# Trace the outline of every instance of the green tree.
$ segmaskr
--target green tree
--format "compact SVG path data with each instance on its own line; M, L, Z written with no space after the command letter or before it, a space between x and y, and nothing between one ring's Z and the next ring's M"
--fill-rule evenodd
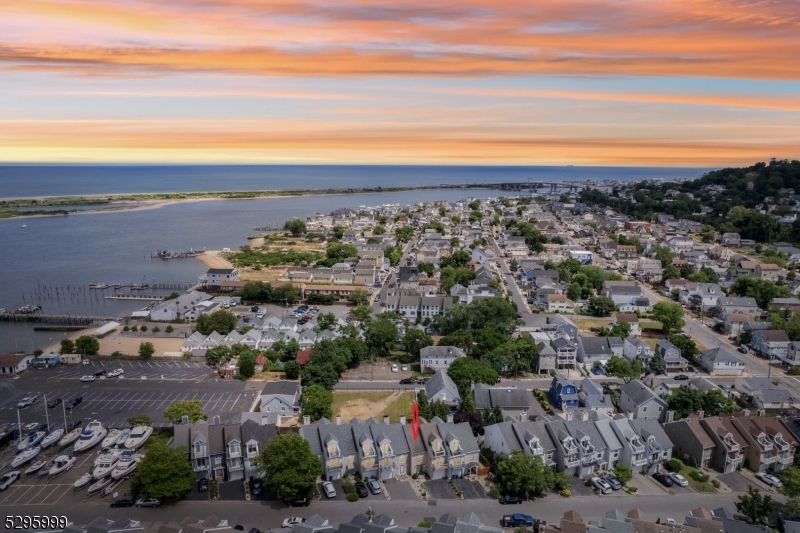
M203 405L200 400L187 400L171 404L163 413L165 422L173 424L180 424L183 416L187 416L189 423L193 423L199 420L205 420L209 417L202 411Z
M164 301L167 301L179 298L180 294L177 292L171 292L168 296L164 297Z
M653 374L658 375L666 373L666 364L662 354L657 351L655 351L651 357L648 362L648 371Z
M462 397L462 401L459 407L459 413L473 413L478 412L472 394L467 394Z
M155 352L155 348L152 342L141 342L138 351L138 355L144 359L148 359L152 357Z
M435 268L434 264L429 262L419 262L417 265L419 273L423 273L423 272L429 276L433 276Z
M433 345L433 338L425 333L425 332L415 328L408 328L402 340L406 352L413 355L415 358L419 356L420 351L424 348Z
M503 422L503 416L502 412L498 406L492 409L485 407L482 412L482 416L485 426L496 424Z
M712 389L705 392L703 396L703 409L709 416L730 415L734 415L737 411L737 405L719 389Z
M594 316L608 316L616 310L616 305L612 299L604 296L593 296L589 298L587 308L588 312Z
M414 229L410 226L402 226L395 229L395 238L397 243L405 242L409 242L413 238L414 234Z
M662 264L662 268L666 269L670 265L672 265L673 255L669 247L667 246L655 246L653 249L653 257L659 260Z
M255 373L255 357L253 356L248 357L240 356L238 363L238 373L240 377L244 379L248 379L252 377Z
M421 417L429 422L432 418L430 406L427 400L424 389L417 391L417 396L416 398L418 406L420 419Z
M63 338L60 343L60 354L72 354L76 352L76 348L75 344L72 340L68 338Z
M152 418L147 414L139 414L141 415L136 415L129 418L125 421L132 427L140 425L153 426Z
M681 350L681 355L685 358L691 361L695 361L699 355L699 349L695 341L690 338L682 336L684 335L673 334L668 338L671 343Z
M287 361L283 366L284 373L286 378L290 380L295 380L300 377L301 369L300 364L296 361Z
M381 225L377 226L373 229L373 234L377 236L383 235L386 233L386 229L384 226Z
M545 465L540 456L534 456L526 455L516 450L509 455L502 454L498 455L496 465L496 479L503 492L519 496L544 494L553 485L553 471Z
M83 335L78 338L75 342L75 350L79 353L85 355L95 355L99 352L100 346L98 339L88 335Z
M583 288L578 282L574 282L569 285L567 292L567 297L574 302L580 300L583 292Z
M372 307L365 305L354 307L350 312L350 314L353 318L355 320L361 323L365 323L371 320L373 311Z
M312 384L303 390L302 395L303 415L310 416L312 421L316 421L323 417L330 419L332 418L332 412L333 394L322 386L317 384Z
M385 257L389 259L391 266L395 266L399 264L399 263L402 258L402 250L398 247L392 246L388 246L384 248L384 253Z
M682 265L680 269L680 274L681 278L687 279L695 273L695 270L693 265L689 263L685 263L687 264Z
M318 329L323 330L333 330L339 321L333 313L319 313L317 316Z
M740 514L747 518L749 522L754 524L760 522L775 510L775 505L770 495L762 494L759 490L751 485L748 488L747 494L739 495L735 507Z
M683 310L680 304L673 302L661 301L652 306L652 315L654 319L662 323L662 327L665 334L675 331L679 331L684 327Z
M454 360L448 367L447 374L453 381L459 389L462 395L469 394L470 385L473 383L482 383L492 385L496 383L498 375L494 368L485 360L479 360L468 357L461 357Z
M196 322L196 330L204 335L208 335L215 331L222 335L226 335L235 329L237 321L236 316L231 312L224 310L220 310L200 315Z
M187 451L185 447L170 448L163 443L157 441L147 446L145 455L137 466L136 472L141 485L141 496L160 499L176 499L184 495L187 491L191 490L195 480L195 474L190 463L187 459Z
M755 299L759 307L763 309L768 309L771 303L774 298L781 298L788 297L792 294L788 286L778 285L767 279L759 279L748 276L739 276L730 288L731 293L744 297L751 297Z
M631 326L628 322L620 320L620 321L610 327L611 328L606 327L602 328L597 336L610 337L618 337L624 339L628 337L631 333Z
M639 379L644 372L643 363L638 359L633 362L631 362L624 358L614 355L606 362L605 369L609 375L622 379L625 383L629 383L632 379Z
M451 408L449 404L442 400L436 400L429 403L430 414L431 418L437 417L444 421L451 413Z
M341 239L343 236L347 228L343 226L339 225L335 225L331 230L332 234L335 239Z
M230 347L221 344L207 350L205 355L207 363L214 365L218 364L221 361L226 361L231 358L231 354Z
M381 317L371 322L366 328L364 335L365 340L368 347L373 356L378 357L384 357L389 355L390 350L392 350L396 344L398 334L396 325L386 318Z
M619 463L614 469L614 473L617 478L624 484L632 480L633 478L633 473L631 467L623 463Z
M783 511L786 516L796 516L800 510L800 467L794 465L790 465L781 472L781 480L783 485L778 490L779 493L787 497Z
M283 227L284 231L291 232L292 236L296 237L303 234L307 232L307 228L306 223L299 219L295 218L285 222Z
M360 289L356 289L351 292L348 296L348 301L356 305L366 305L369 301L369 296L366 290Z
M263 477L263 481L266 488L283 500L287 500L299 497L311 498L316 491L316 479L323 474L323 466L321 460L312 452L309 442L296 433L285 433L277 436L269 440L254 461L259 473Z
M665 267L662 273L662 281L665 282L671 279L680 279L680 272L676 267L670 264L666 267Z

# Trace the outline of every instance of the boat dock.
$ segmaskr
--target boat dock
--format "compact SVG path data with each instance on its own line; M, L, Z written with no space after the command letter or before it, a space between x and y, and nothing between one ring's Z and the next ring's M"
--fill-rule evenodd
M162 296L158 296L152 295L153 296L139 295L118 295L111 296L104 296L104 299L111 300L137 300L156 301L160 301L164 298Z
M17 313L0 313L0 321L13 322L38 322L52 324L75 325L90 325L99 322L115 321L116 317L100 316L87 316L37 313L33 314Z
M206 250L198 251L191 250L189 251L177 251L179 252L168 250L158 250L151 253L151 258L169 259L186 258L194 257L203 253Z

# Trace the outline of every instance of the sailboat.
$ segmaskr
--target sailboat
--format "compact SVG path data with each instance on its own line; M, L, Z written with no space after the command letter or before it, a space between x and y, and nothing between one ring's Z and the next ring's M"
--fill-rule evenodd
M64 431L62 428L58 428L51 430L49 422L49 416L47 406L46 393L44 396L44 401L43 405L45 409L46 418L47 422L48 433L42 440L40 444L42 449L46 448L54 444L60 440L64 433Z
M37 456L40 451L40 446L32 446L27 448L17 455L14 458L11 463L11 468L16 468L30 461Z
M69 432L68 432L62 437L58 443L60 447L64 447L69 445L76 441L80 436L82 430L81 427L82 421L79 421L76 426ZM64 403L62 401L62 411L64 419L64 424L65 428L68 428Z

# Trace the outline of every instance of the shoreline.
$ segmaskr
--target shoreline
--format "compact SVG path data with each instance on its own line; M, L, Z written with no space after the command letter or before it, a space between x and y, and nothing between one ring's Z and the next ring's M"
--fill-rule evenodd
M334 196L356 194L377 194L412 191L461 189L482 189L493 188L486 184L478 185L438 185L415 187L336 189L309 192L297 191L272 191L256 191L238 197L237 192L224 191L189 193L145 193L134 195L91 195L30 198L0 198L0 201L26 201L31 202L50 199L63 200L73 203L55 204L44 204L40 207L55 207L63 205L65 212L39 213L29 214L25 211L6 211L7 216L0 218L0 220L48 217L59 217L75 215L100 214L157 209L164 206L195 202L212 201L274 199L307 197ZM109 200L101 205L109 206L88 210L67 210L72 205L84 205L101 197ZM114 203L142 202L143 205L114 206ZM174 194L187 195L181 198L171 198ZM11 209L28 209L25 207L14 207ZM35 210L37 206L31 206L30 210Z

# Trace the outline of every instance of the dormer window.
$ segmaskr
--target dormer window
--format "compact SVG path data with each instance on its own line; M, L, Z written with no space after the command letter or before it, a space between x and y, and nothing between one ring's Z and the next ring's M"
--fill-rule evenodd
M456 439L452 439L449 444L449 446L451 453L459 453L461 450L460 444L458 440Z
M258 450L258 444L256 443L252 443L247 445L247 452L248 456L253 456L258 455L259 451Z
M197 456L206 456L205 452L206 446L205 448L205 443L200 441L201 442L196 442L194 445L194 455Z
M655 447L656 441L655 442L655 437L651 435L647 439L647 444L651 447Z
M362 450L365 456L371 456L375 454L373 444L371 440L365 440L362 444Z
M241 452L241 447L239 442L237 441L232 441L228 446L228 454L231 455L239 455Z

